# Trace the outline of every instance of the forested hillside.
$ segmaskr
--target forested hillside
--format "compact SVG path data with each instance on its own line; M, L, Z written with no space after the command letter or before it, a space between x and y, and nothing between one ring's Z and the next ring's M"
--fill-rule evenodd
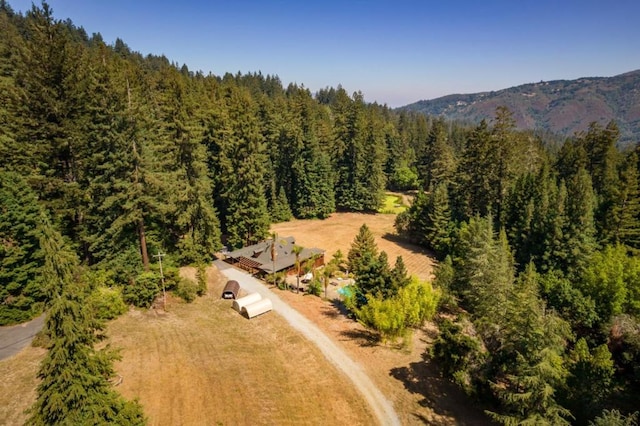
M517 131L514 116L507 108L498 107L490 120L471 127L366 102L360 92L349 94L342 87L324 89L314 94L298 84L284 87L278 77L257 73L217 76L189 70L161 56L144 56L130 50L122 39L108 46L97 33L90 35L70 21L59 21L45 3L22 16L0 1L0 325L26 321L47 307L65 319L71 311L79 322L91 314L78 314L81 306L114 306L113 299L147 307L160 290L152 256L165 252L167 286L185 292L184 283L172 282L172 266L208 263L223 244L233 249L266 238L271 223L296 218L324 218L338 210L369 212L379 208L386 190L418 190L413 206L396 220L399 235L432 249L441 261L435 283L441 293L440 310L446 313L432 356L442 367L442 373L490 408L495 418L506 424L586 424L598 415L603 423L630 413L640 397L640 241L639 166L637 148L618 149L620 132L615 122L595 124L559 146L534 131ZM402 263L390 271L387 256L370 246L358 260L359 309L374 318L376 310L429 296L425 286L406 277ZM78 332L86 337L99 327L89 320ZM50 337L60 337L61 322L48 324ZM142 417L131 407L121 415L140 421ZM83 339L82 351L94 340ZM107 375L108 366L95 374Z
M442 116L448 119L463 120L476 123L483 119L491 119L497 106L507 106L514 114L516 125L521 129L539 129L572 137L577 132L586 131L591 121L603 125L612 120L616 121L620 129L620 144L631 145L640 141L640 70L630 72L612 77L592 77L569 80L543 81L495 91L470 94L454 94L435 99L419 101L401 108L436 116Z

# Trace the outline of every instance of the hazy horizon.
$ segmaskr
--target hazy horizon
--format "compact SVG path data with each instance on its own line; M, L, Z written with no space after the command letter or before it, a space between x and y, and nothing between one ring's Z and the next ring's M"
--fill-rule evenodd
M342 85L348 92L361 91L366 100L395 107L451 94L490 91L539 81L568 80L584 77L606 77L640 69L640 28L635 21L640 12L640 3L626 0L608 4L598 1L498 1L476 2L468 0L452 2L410 1L325 1L320 4L286 0L266 2L260 1L213 2L189 0L178 2L139 0L135 1L88 2L76 0L49 0L55 19L71 19L76 26L82 26L89 35L99 32L109 45L119 37L133 50L144 54L165 55L170 61L188 65L190 70L213 74L259 72L279 76L285 86L293 82L315 91L325 87ZM31 8L31 0L13 0L8 2L15 11L24 12Z

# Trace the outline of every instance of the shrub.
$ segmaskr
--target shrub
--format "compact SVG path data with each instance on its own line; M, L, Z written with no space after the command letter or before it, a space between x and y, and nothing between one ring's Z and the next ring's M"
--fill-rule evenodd
M134 282L125 286L123 290L123 298L125 303L135 305L133 306L146 308L150 307L153 301L160 291L159 285L160 281L160 277L156 273L150 272L145 272L137 276Z
M199 264L197 270L197 296L204 296L207 292L207 279L206 264Z
M283 271L279 272L277 272L274 277L274 274L267 274L264 278L265 282L269 284L277 286L278 288L282 290L286 290L287 288L286 277L286 273Z
M166 290L172 290L176 289L180 282L181 278L179 273L179 269L173 266L166 265L163 272L165 282L165 286Z
M367 295L368 303L356 312L358 320L366 326L375 329L380 335L382 342L389 340L394 341L405 334L407 329L407 325L402 307L397 299L393 298L384 300L380 298Z
M417 189L419 185L419 179L418 175L415 171L408 167L405 166L397 168L391 176L389 180L389 188L396 190L404 190Z
M185 302L190 303L194 301L197 296L198 290L198 286L193 280L182 278L178 283L174 290L174 294L183 299Z
M103 287L100 286L93 290L93 291L87 300L91 310L98 319L105 320L110 320L115 318L127 311L127 307L123 299L122 293L119 289Z
M322 293L323 286L320 280L314 278L314 279L310 281L307 287L307 291L308 293L316 296L320 296Z
M382 341L394 340L405 335L409 327L421 327L425 321L430 320L435 314L440 296L440 292L434 290L429 283L420 281L412 276L409 284L401 288L396 296L385 299L368 295L366 304L355 311L358 320L366 326L375 329L380 335ZM348 308L352 302L348 297L344 302Z

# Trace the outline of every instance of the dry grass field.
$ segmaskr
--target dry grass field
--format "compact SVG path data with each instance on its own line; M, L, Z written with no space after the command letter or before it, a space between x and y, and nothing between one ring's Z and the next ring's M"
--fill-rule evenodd
M272 313L248 320L231 309L231 301L219 299L225 280L215 268L209 268L209 294L190 304L170 298L166 312L132 310L109 324L107 332L110 346L121 349L122 360L116 364L116 371L123 379L117 390L130 399L136 398L142 403L150 425L261 425L318 425L341 424L365 425L374 424L375 419L365 401L355 389L348 378L327 361L318 349L290 327L282 317ZM0 362L0 425L22 425L26 417L24 412L35 400L36 372L45 350L28 347L15 356ZM186 267L183 272L194 277L195 271Z
M38 381L36 377L40 361L43 359L46 352L44 349L28 346L15 356L0 361L0 425L23 425L28 416L24 412L34 403L36 396L36 388Z
M427 324L424 329L415 331L407 345L382 345L376 342L375 336L358 323L342 314L340 304L333 300L324 300L316 296L297 294L290 291L273 290L284 300L312 321L345 350L352 358L360 363L370 378L392 403L403 425L459 425L476 426L492 424L481 410L473 406L470 400L455 386L441 377L435 365L425 358L425 354L436 336L436 330L434 324Z
M218 299L225 280L213 266L209 271L209 294L189 304L170 298L166 312L133 310L108 325L111 346L121 349L122 360L115 365L122 382L116 389L126 397L140 400L151 425L277 424L286 425L363 425L376 424L372 412L348 379L324 358L318 349L291 328L280 316L272 312L248 321L231 309L231 301ZM423 357L436 334L432 325L416 332L407 346L380 345L365 328L342 314L340 302L286 291L274 290L282 298L317 325L361 365L376 385L393 404L404 425L489 425L481 410L475 409L456 388L438 376L437 369ZM387 252L392 260L402 254L409 271L424 279L431 278L433 264L427 252L407 244L401 244L392 237L394 215L333 214L325 221L293 221L272 227L281 236L293 235L299 245L320 247L327 250L327 260L338 248L346 254L360 226L365 222L374 233L379 249ZM17 355L0 363L0 425L18 425L25 421L23 411L31 405L35 396L36 371L45 351L29 347ZM194 278L195 270L185 267L182 274Z
M418 246L401 241L395 236L394 221L396 216L391 214L335 213L325 220L296 220L272 225L271 231L277 233L280 237L293 236L297 244L306 247L315 247L326 250L324 260L329 261L334 253L340 249L346 258L352 242L362 225L366 223L375 237L379 250L387 252L392 267L397 256L402 256L408 270L412 274L424 280L432 279L433 269L433 260L428 251Z
M440 376L436 367L424 357L437 333L432 324L414 333L408 345L401 347L377 344L374 336L357 322L349 319L342 313L340 304L335 300L323 300L317 297L276 290L279 296L321 328L327 335L342 346L353 359L361 363L370 377L384 394L391 400L403 424L410 425L428 424L433 425L480 425L491 424L481 410L474 408L466 396ZM402 256L409 272L425 280L432 279L434 262L431 253L419 247L402 241L393 236L395 215L386 214L336 213L326 220L298 220L272 225L272 231L283 237L293 235L297 244L307 247L316 247L326 250L325 259L329 260L339 248L346 257L353 240L362 224L366 223L375 237L379 250L386 251L392 263L397 256Z
M231 301L219 299L225 281L216 269L211 268L209 274L209 294L189 305L172 299L166 313L133 311L111 323L108 331L113 346L122 348L122 361L116 364L117 371L124 379L118 390L127 397L140 399L151 425L188 425L245 424L284 425L371 424L375 421L368 407L347 378L328 362L317 348L292 329L283 318L272 312L249 321L231 309Z

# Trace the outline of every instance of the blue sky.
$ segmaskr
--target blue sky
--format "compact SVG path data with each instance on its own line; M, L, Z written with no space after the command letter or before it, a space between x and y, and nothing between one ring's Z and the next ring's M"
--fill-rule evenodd
M442 0L437 2L428 0L341 0L312 1L308 0L180 0L48 0L57 19L69 18L89 34L100 32L107 43L113 43L118 36L133 50L143 53L164 54L169 60L188 65L190 69L217 74L260 71L264 74L277 74L284 84L295 82L315 91L321 88L341 84L349 92L362 91L366 101L376 101L394 107L450 94L496 90L525 83L592 76L611 76L640 68L640 0ZM8 0L14 10L25 11L31 7L31 0Z

